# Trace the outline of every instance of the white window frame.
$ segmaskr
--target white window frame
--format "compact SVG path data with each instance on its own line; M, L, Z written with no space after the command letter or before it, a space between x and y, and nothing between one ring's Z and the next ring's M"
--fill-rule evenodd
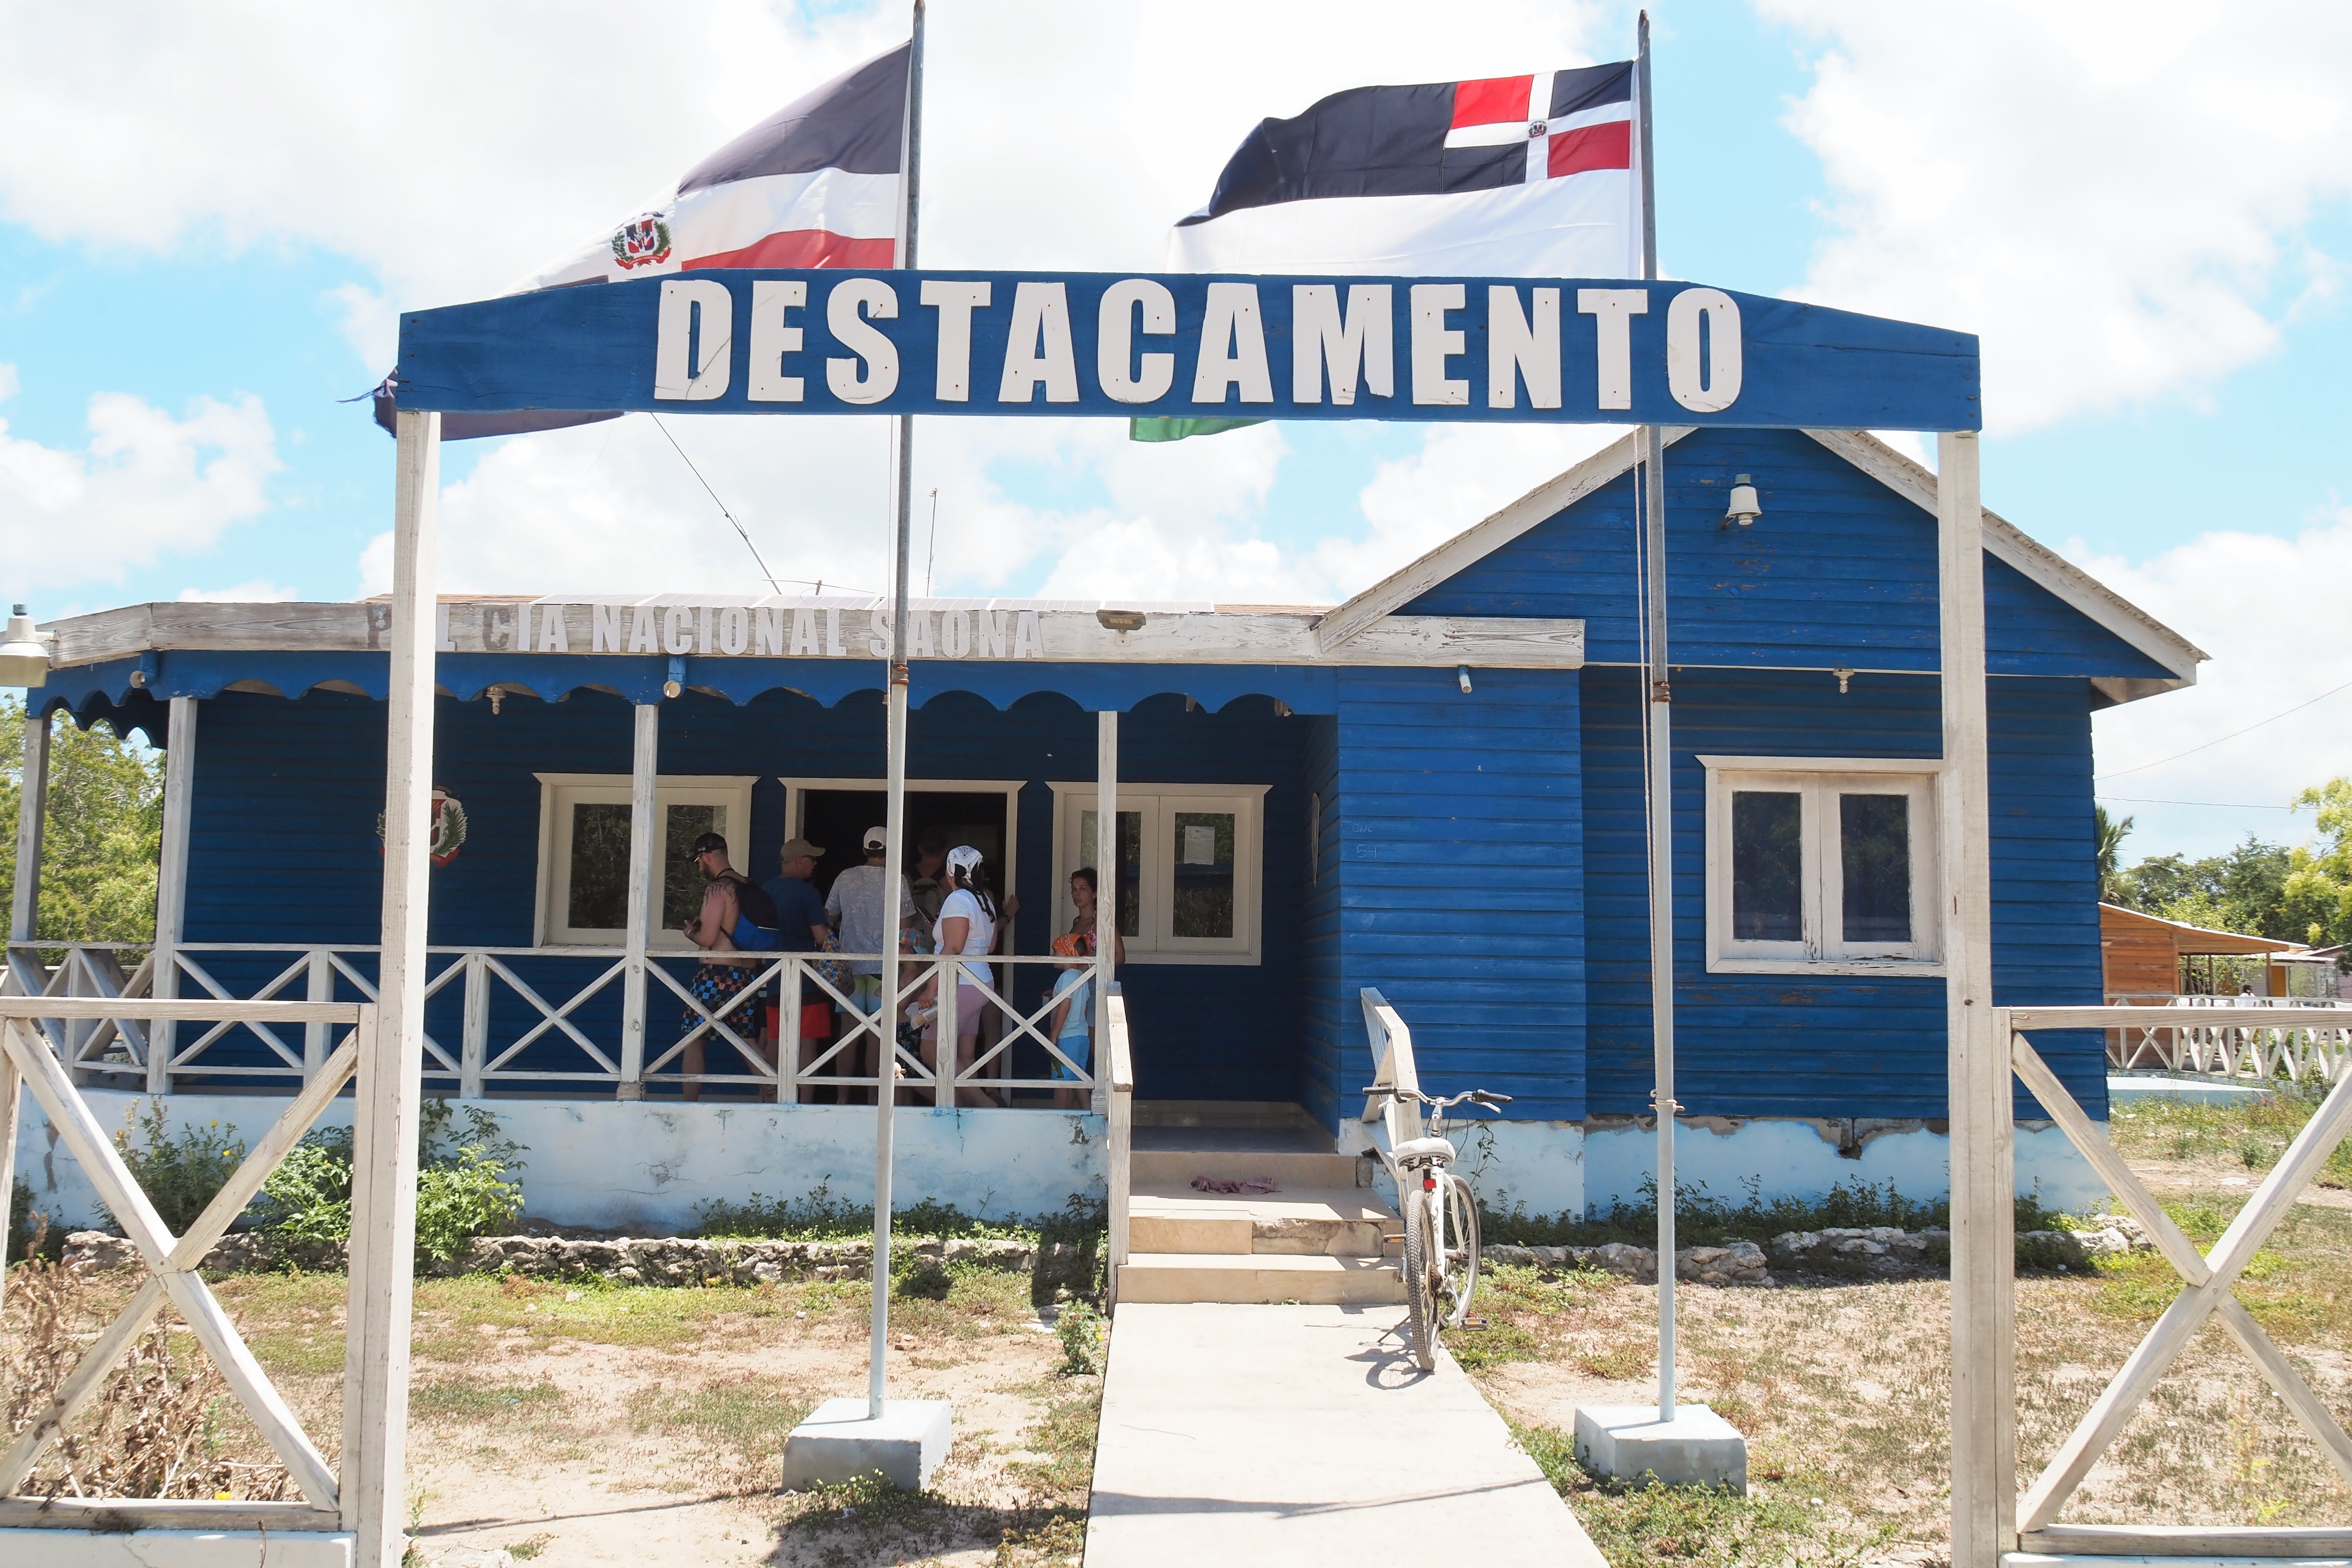
M1943 976L1938 803L1942 763L1932 759L1862 759L1701 755L1706 775L1706 858L1707 970L1716 973L1907 974L1926 977ZM1741 941L1732 937L1732 795L1739 790L1760 790L1800 794L1803 862L1803 939L1799 942ZM1908 795L1913 940L1907 943L1847 943L1842 937L1843 856L1839 853L1837 796L1856 792Z
M1138 931L1124 942L1128 963L1150 964L1256 965L1262 963L1264 805L1268 784L1132 784L1123 779L1117 785L1118 810L1142 816ZM1168 830L1174 814L1181 812L1231 813L1235 816L1234 934L1228 938L1178 938L1169 932L1172 916L1174 848ZM1098 786L1090 782L1049 784L1055 796L1055 931L1067 931L1076 913L1068 890L1069 875L1082 864L1078 858L1083 815L1097 806ZM1097 866L1098 877L1113 874L1107 862Z
M559 918L569 908L572 807L583 804L629 805L633 782L629 774L538 773L541 792L535 929L537 946L625 947L626 929L572 928ZM657 775L655 819L657 835L672 805L717 805L724 810L720 830L728 839L730 863L750 875L745 862L750 847L753 776L711 775ZM649 888L648 949L661 951L689 951L695 946L682 931L667 929L661 918L662 847L658 843Z

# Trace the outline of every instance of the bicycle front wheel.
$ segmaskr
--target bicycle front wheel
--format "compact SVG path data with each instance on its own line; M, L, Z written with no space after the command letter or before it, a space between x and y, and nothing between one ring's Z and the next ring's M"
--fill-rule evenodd
M1450 1173L1443 1177L1443 1197L1446 1207L1443 1258L1434 1269L1444 1326L1460 1327L1467 1318L1477 1280L1481 1258L1479 1218L1475 1194L1467 1183Z
M1437 1327L1431 1258L1432 1236L1430 1194L1409 1189L1404 1201L1404 1252L1402 1261L1403 1282L1409 1311L1407 1323L1408 1349L1417 1367L1423 1372L1433 1371Z

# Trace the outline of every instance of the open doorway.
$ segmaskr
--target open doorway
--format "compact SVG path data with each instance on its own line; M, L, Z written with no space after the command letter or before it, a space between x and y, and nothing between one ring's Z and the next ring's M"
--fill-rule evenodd
M910 780L906 795L905 840L899 849L911 876L917 847L928 829L938 828L949 847L965 843L982 851L992 884L1002 897L1017 884L1017 782ZM824 848L813 880L823 894L843 868L863 863L863 839L867 829L887 822L887 792L871 780L783 780L788 791L788 830ZM1009 930L1001 950L1013 951Z

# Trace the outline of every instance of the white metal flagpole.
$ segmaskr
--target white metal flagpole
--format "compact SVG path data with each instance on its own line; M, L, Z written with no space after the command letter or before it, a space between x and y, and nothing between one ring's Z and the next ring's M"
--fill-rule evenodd
M1645 678L1650 765L1647 771L1651 984L1653 1011L1658 1218L1659 1419L1670 1423L1675 1415L1675 1121L1674 1013L1674 933L1672 869L1671 702L1666 612L1666 549L1663 428L1651 425L1643 429L1647 654ZM1645 11L1639 18L1635 91L1638 99L1641 224L1643 279L1657 279L1650 71L1649 21Z
M879 1421L885 1414L890 1264L894 1113L899 982L900 899L903 874L908 673L907 661L910 532L912 416L901 415L895 426L895 527L892 647L886 693L887 764L880 997L877 1018L877 1138L868 1417ZM898 266L908 268L916 266L925 0L914 0L902 163L902 216ZM939 1071L951 1074L955 1048L944 1041L937 1058Z

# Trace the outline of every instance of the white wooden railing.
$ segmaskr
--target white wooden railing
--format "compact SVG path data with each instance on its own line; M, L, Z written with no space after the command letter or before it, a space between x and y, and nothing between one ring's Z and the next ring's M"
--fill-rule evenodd
M2127 1022L2106 1029L2106 1056L2110 1070L2158 1070L2213 1076L2252 1082L2336 1083L2352 1068L2352 1028L2314 1016L2343 1010L2344 1004L2329 998L2200 996L2164 997L2141 1005L2112 1005L2105 1011Z
M640 979L632 976L627 951L615 947L434 947L427 950L427 999L456 986L462 995L456 1039L425 1034L424 1076L427 1085L462 1098L609 1090L621 1099L641 1098L649 1086L734 1085L793 1103L805 1089L872 1090L878 1026L822 969L879 961L879 954L741 954L755 977L736 997L705 1005L689 990L700 952L649 952ZM150 1027L128 1006L120 1015L49 1016L32 1021L76 1079L168 1093L179 1078L309 1084L331 1052L328 1025L217 1011L200 1026L169 1019ZM1094 1071L1063 1053L1048 1027L1055 1004L1049 992L1033 1010L1010 1003L1011 978L1022 966L1051 968L1068 962L1050 955L990 955L996 984L979 990L998 1020L997 1036L963 1066L950 1048L942 1073L895 1041L900 1085L919 1101L952 1106L959 1089L995 1093L1096 1088ZM375 1001L373 944L180 943L165 958L169 994L221 1003ZM17 942L7 945L8 971L18 992L33 996L131 1000L154 994L156 956L142 944ZM824 1042L803 1041L799 1005L776 1006L772 1036L760 997L780 994L796 1004L804 985L833 1006L838 1032ZM945 959L901 957L902 1006L927 997ZM1025 1039L1074 1077L1015 1077L1015 1048ZM959 998L950 985L939 997L938 1037L954 1041ZM632 1018L644 1018L646 1040L633 1071L624 1036ZM257 963L262 977L232 985L221 975ZM699 1045L704 1070L688 1071L685 1057ZM711 1047L732 1070L709 1070Z
M1360 995L1371 1051L1378 1067L1372 1087L1421 1093L1409 1028L1379 991L1366 986ZM1390 1149L1424 1135L1424 1121L1421 1104L1396 1095L1368 1095L1361 1121L1382 1123Z
M1124 997L1117 983L1113 983L1104 1001L1101 1016L1103 1023L1102 1080L1107 1089L1108 1219L1106 1290L1108 1302L1115 1310L1118 1300L1119 1271L1129 1259L1134 1078Z

